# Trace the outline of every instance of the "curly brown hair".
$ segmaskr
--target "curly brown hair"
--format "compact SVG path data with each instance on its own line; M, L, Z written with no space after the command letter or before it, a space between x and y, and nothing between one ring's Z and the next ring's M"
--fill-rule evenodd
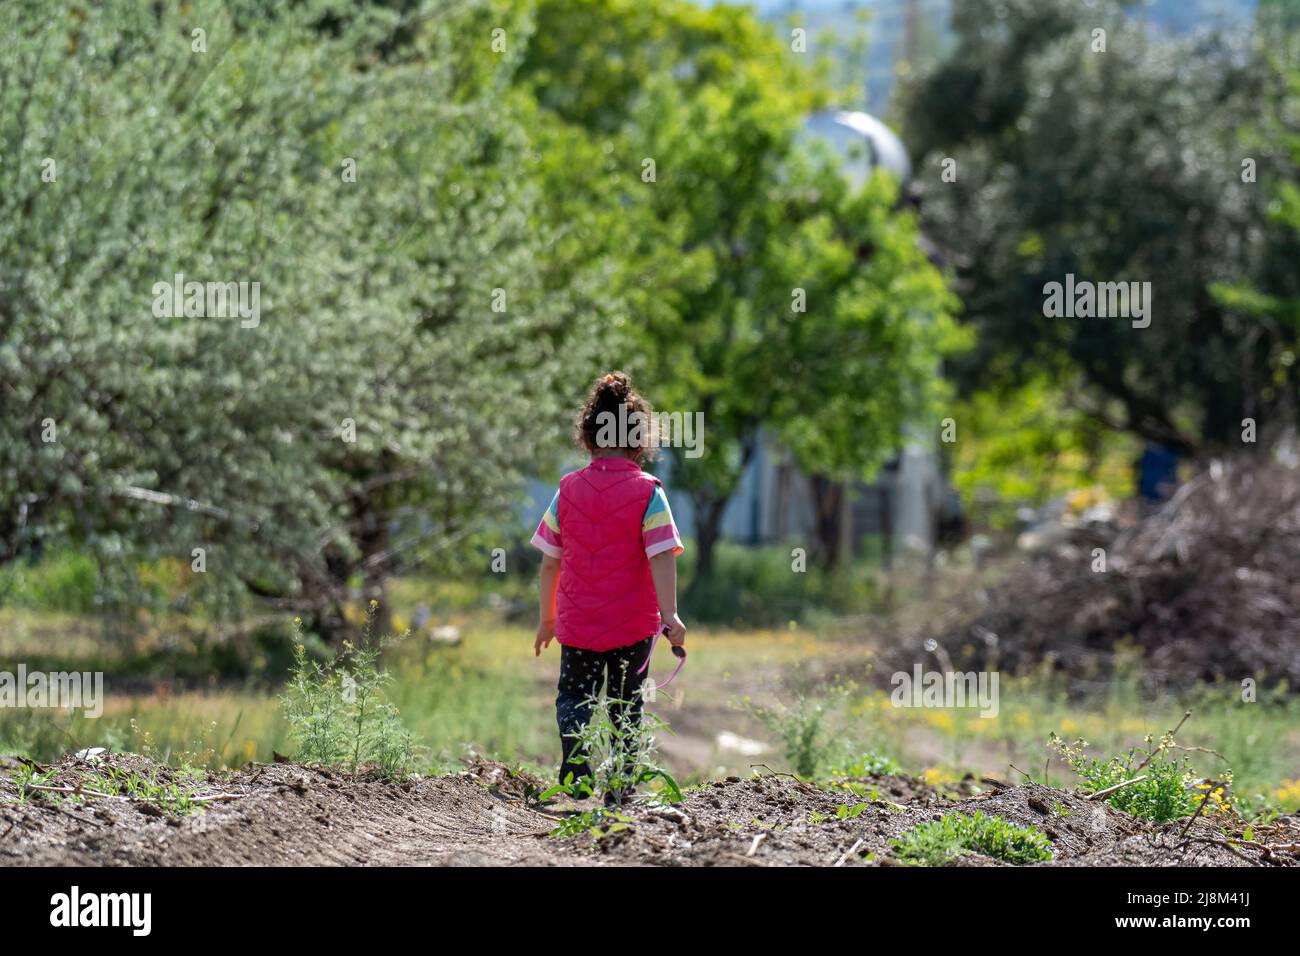
M597 379L575 418L574 438L577 444L591 453L615 448L633 452L633 456L637 461L653 459L657 448L656 425L651 404L635 390L629 376L621 371L614 371ZM634 434L623 433L622 422L634 423L633 414L642 415L640 428L634 429ZM611 424L616 426L613 443L608 440L608 429ZM625 418L620 418L620 406L626 407Z

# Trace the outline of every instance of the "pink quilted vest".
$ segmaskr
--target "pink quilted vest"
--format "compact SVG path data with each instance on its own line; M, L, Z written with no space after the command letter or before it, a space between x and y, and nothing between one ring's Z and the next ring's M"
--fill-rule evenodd
M642 536L642 521L658 479L644 472L634 460L619 458L597 458L584 469L564 475L560 483L557 509L563 544L557 608L556 636L561 644L599 651L630 645L653 635L661 627L658 603Z

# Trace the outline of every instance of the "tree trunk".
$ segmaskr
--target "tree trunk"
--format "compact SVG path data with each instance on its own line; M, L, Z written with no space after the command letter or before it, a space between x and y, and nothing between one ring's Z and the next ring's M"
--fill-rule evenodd
M845 492L844 483L822 475L813 475L809 478L814 498L814 529L816 544L816 557L825 569L835 569L841 558L841 542L842 502Z
M370 601L376 602L372 619L372 639L379 639L390 633L392 628L392 615L387 598L386 582L390 569L390 537L388 520L377 508L369 497L354 497L355 540L361 555L361 566L363 599L370 614Z
M739 471L734 481L727 482L725 492L718 491L716 484L710 483L692 486L693 482L686 480L684 485L694 507L694 526L697 552L693 577L688 588L688 593L698 593L698 589L713 576L715 548L721 536L723 515L742 476L749 465L757 446L757 436L752 436L743 442ZM680 458L674 461L674 476L678 474L677 468L683 464Z
M713 575L715 546L721 535L722 518L729 498L702 491L689 493L696 513L694 519L697 552L694 575L690 587L693 592L699 583L710 579Z

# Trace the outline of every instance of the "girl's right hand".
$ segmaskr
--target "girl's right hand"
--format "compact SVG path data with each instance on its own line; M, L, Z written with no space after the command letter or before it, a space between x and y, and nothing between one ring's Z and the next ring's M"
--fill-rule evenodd
M544 647L549 647L550 642L554 639L554 635L555 621L542 621L538 625L534 644L535 656L539 656Z
M663 626L667 629L665 635L672 645L677 646L684 644L686 636L686 626L675 612L670 615L661 615Z

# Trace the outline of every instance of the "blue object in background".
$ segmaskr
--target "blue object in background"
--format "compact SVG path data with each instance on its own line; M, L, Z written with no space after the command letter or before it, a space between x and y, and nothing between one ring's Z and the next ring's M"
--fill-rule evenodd
M1155 442L1148 442L1138 464L1139 477L1138 484L1139 496L1143 501L1157 503L1169 500L1178 484L1177 471L1179 455L1177 451Z

